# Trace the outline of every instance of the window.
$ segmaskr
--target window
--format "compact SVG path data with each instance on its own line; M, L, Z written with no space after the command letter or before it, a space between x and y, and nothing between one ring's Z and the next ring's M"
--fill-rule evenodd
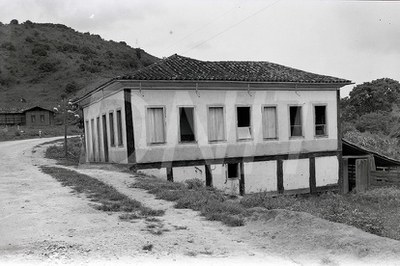
M231 164L227 164L227 177L230 178L239 178L239 170L238 163L229 163Z
M34 123L36 122L36 116L35 115L31 115L31 122Z
M161 143L165 143L165 139L164 118L164 108L162 107L150 107L152 108L147 108L147 136L148 142L154 144Z
M194 119L194 108L192 107L180 107L179 110L180 138L180 142L191 142L195 141Z
M237 133L238 139L251 139L251 118L250 114L251 108L249 107L237 107Z
M85 134L86 132L86 144L87 150L86 150L89 155L90 149L91 151L90 144L90 136L89 121L84 122L86 123Z
M276 107L274 106L270 106L268 107L264 107L263 110L263 135L265 139L276 139L277 137L277 122Z
M223 107L209 107L208 120L208 133L209 141L221 141L225 140L225 128L224 115L224 111Z
M123 145L122 130L122 121L121 110L117 110L117 131L118 141L118 145L121 146Z
M290 135L291 137L295 137L302 136L302 127L301 110L301 106L290 106Z
M115 141L114 124L114 113L112 112L110 112L109 115L110 132L110 144L111 146L115 146Z
M95 146L96 146L95 141L95 134L96 136L95 132L94 119L91 119L91 130L92 140L91 145L92 143L92 149L93 161L94 161L96 157Z
M44 115L40 115L40 122L45 122L45 116Z
M325 136L327 135L326 120L326 106L316 106L314 107L315 115L315 136Z
M96 129L97 145L97 149L99 157L100 159L100 149L101 145L100 130L100 119L98 116L96 119Z

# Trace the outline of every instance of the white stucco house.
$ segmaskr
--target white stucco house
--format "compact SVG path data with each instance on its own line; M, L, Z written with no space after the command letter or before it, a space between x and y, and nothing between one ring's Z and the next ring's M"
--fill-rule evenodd
M281 193L286 191L315 192L316 188L339 183L341 172L341 148L338 115L340 88L352 83L344 79L315 74L268 62L228 61L201 61L177 55L173 55L127 76L116 77L80 97L77 101L83 109L85 123L86 157L87 162L104 162L130 164L140 171L173 181L180 181L193 178L200 178L208 185L233 193L241 194L262 191L275 191Z

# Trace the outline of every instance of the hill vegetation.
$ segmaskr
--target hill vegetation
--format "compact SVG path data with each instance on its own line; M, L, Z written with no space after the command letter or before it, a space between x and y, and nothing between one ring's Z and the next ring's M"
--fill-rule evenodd
M28 103L38 103L59 102L62 96L70 97L82 88L108 78L131 72L135 70L147 66L159 59L138 48L134 49L124 42L106 41L98 35L78 32L71 28L60 24L24 22L20 24L14 19L8 24L0 24L0 105L17 103L23 99Z
M400 82L387 78L383 78L368 82L358 85L350 92L349 96L341 99L341 112L343 137L352 142L393 158L400 159L400 111Z

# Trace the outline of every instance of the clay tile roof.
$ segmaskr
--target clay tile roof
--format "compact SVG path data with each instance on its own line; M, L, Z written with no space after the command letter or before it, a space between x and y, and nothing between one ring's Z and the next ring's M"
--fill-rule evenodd
M36 104L20 103L19 102L15 103L6 105L1 105L0 108L0 114L9 113L24 113L24 112L34 108L36 107L47 110L51 112L54 112L50 104Z
M136 71L130 75L123 76L122 79L137 80L177 80L200 81L236 81L259 82L282 82L305 83L331 83L350 84L351 81L334 77L316 74L292 68L277 64L264 61L202 61L180 56L175 54L165 59L159 61L145 68Z

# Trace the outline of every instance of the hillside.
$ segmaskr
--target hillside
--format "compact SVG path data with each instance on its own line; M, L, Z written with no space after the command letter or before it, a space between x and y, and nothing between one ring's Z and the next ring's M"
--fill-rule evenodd
M34 23L27 21L21 24L14 20L7 24L0 23L0 106L17 104L22 98L28 103L49 103L58 102L62 95L71 96L79 90L91 84L119 75L128 73L153 63L159 59L140 49L135 49L122 42L106 41L98 35L77 32L73 29L63 25L46 23Z

